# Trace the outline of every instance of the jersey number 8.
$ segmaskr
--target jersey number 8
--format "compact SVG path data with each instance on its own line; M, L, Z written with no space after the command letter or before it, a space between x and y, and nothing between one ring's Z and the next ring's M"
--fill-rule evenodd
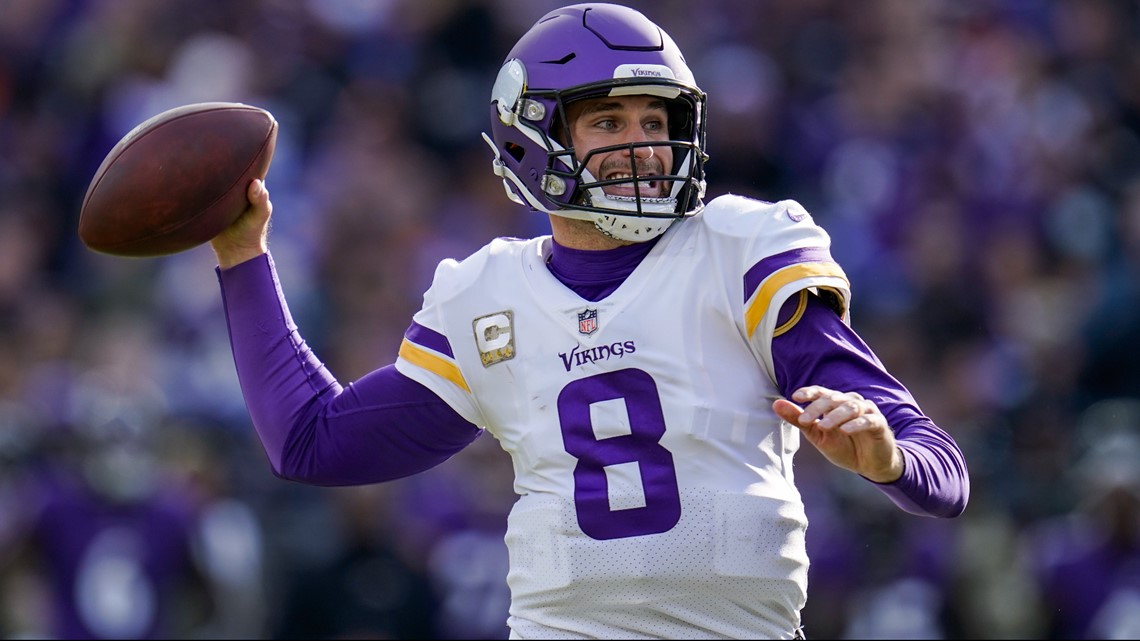
M659 443L666 429L660 396L653 378L643 370L630 368L595 375L573 381L564 387L558 398L558 409L565 450L577 459L574 475L574 501L579 526L586 535L601 540L656 534L667 531L678 523L681 513L680 495L672 453ZM644 494L644 506L622 509L612 509L606 467L636 462ZM624 401L628 422L628 433L599 437L591 413L591 406L606 401Z

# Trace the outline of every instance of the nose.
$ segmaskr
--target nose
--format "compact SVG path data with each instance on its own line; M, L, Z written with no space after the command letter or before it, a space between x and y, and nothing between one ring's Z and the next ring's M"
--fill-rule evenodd
M653 146L639 146L637 147L632 147L631 149L635 158L642 160L647 160L653 157L655 152Z
M639 146L630 146L629 151L634 158L638 160L646 160L653 157L655 153L654 147L643 144ZM638 143L650 142L652 138L639 128L631 128L632 133L629 134L624 142L631 145Z

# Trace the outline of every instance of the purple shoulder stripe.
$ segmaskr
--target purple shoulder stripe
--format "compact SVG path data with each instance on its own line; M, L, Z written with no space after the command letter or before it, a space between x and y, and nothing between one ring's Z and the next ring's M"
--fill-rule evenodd
M744 300L747 301L765 279L776 271L793 264L812 262L834 262L828 249L820 247L807 247L787 251L764 258L748 270L744 276Z
M428 348L454 359L454 355L446 337L443 335L419 324L413 321L406 331L404 336L407 340L418 345Z

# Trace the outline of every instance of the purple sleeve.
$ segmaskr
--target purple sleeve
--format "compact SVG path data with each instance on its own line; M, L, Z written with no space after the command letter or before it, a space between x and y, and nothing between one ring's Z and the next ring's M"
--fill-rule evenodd
M780 391L788 398L795 389L808 385L819 385L838 390L857 392L876 403L885 416L894 433L904 458L905 468L902 477L893 483L876 484L899 508L914 514L938 517L955 517L963 512L968 501L970 487L968 473L963 454L953 438L923 413L908 390L888 372L877 357L853 329L846 325L826 303L812 294L803 317L788 331L773 340L772 351ZM788 304L794 308L799 297L791 297L781 311L781 319L788 313Z
M427 388L403 376L390 365L372 372L344 389L301 338L284 299L271 255L266 254L227 269L217 269L238 377L251 419L276 476L316 485L355 485L396 479L431 468L457 453L482 433Z

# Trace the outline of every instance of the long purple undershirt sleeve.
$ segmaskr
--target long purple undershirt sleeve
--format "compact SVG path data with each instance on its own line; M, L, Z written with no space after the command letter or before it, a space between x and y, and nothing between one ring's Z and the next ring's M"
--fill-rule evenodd
M270 254L218 272L238 375L253 423L276 475L318 485L344 485L377 482L407 476L439 464L462 449L482 433L429 390L396 371L392 364L378 369L343 388L303 341L289 313ZM810 383L860 393L879 404L895 433L906 462L905 474L895 483L876 485L904 511L935 516L955 516L963 510L970 490L964 459L954 440L921 413L907 389L887 373L865 343L827 307L815 298L796 326L773 341L773 353L783 394ZM559 280L588 300L600 300L617 288L654 245L651 241L603 252L582 252L554 245L550 269Z
M803 317L789 331L775 338L772 345L773 359L781 392L788 398L794 390L807 385L819 385L838 390L858 392L876 404L886 417L904 458L905 468L902 477L893 483L873 483L899 507L913 514L941 517L955 517L964 511L970 490L968 473L963 454L954 440L921 411L909 391L888 372L864 341L819 298L811 295ZM797 297L792 297L781 311L781 317L789 316Z
M251 419L276 475L316 485L350 485L378 482L407 476L431 468L454 455L482 433L429 390L397 372L392 364L374 371L343 388L300 337L283 297L271 255L265 254L225 270L217 269L238 377Z

